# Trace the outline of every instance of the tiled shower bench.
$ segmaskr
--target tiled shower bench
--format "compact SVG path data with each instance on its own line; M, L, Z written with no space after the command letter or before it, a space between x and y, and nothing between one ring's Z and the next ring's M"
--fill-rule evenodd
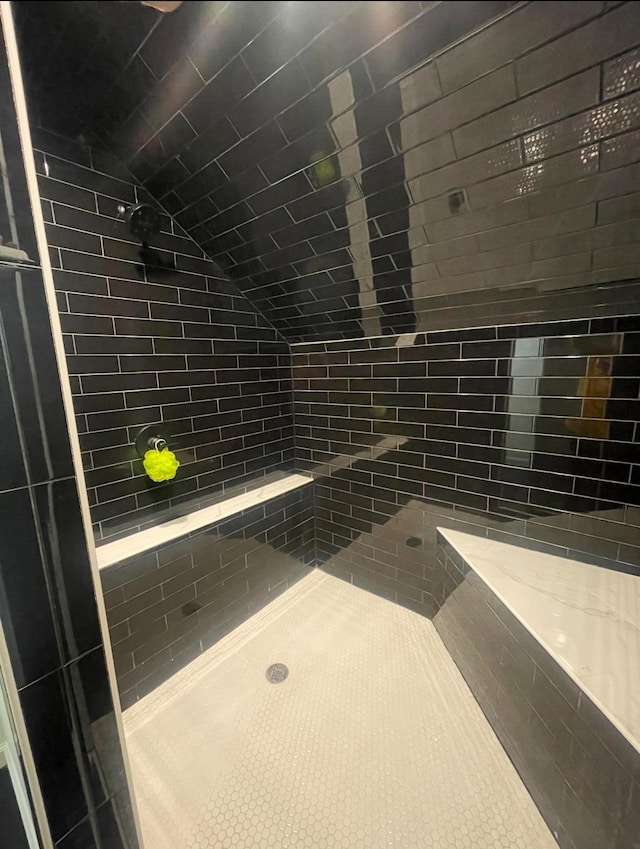
M304 575L313 561L313 513L311 477L284 472L249 484L240 493L221 495L220 500L198 509L183 508L185 514L97 547L97 552L121 703L125 709L155 688Z
M561 847L568 849L640 849L640 577L441 528L438 532L435 626Z

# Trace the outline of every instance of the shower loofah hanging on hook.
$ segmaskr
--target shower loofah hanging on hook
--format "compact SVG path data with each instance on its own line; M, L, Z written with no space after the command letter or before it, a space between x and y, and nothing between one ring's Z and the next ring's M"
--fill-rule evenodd
M174 453L167 448L160 450L154 448L147 451L144 456L143 463L144 469L151 480L155 482L161 482L170 480L175 478L180 464Z

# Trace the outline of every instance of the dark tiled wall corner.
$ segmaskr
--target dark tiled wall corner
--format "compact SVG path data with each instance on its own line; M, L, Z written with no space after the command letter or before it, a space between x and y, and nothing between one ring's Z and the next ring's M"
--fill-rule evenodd
M150 198L112 157L39 130L36 135L39 180L82 451L95 531L99 539L154 523L175 513L181 503L195 501L292 463L293 433L290 389L290 361L288 346L175 222L164 214L162 233L151 241L152 259L143 265L140 247L118 215L117 206ZM176 480L160 485L148 481L133 442L142 426L164 422L173 436L170 446L182 464Z
M0 426L4 459L0 473L0 616L51 836L56 848L80 846L72 836L84 832L83 849L136 849L137 844L108 675L64 409L43 279L39 268L8 69L3 44L0 50L2 133L7 170L5 188L0 202L4 240L10 242L5 203L8 186L14 206L18 242L35 263L27 270L18 270L0 260ZM110 843L101 843L91 826L97 816L103 824L111 821ZM2 845L8 837L3 819Z
M434 618L434 624L562 849L629 849L637 845L640 817L637 801L640 793L640 755L523 626L446 541L440 538L437 552L434 587L439 609Z
M107 5L16 3L28 69L32 108L44 126L109 147L291 342L357 337L484 324L621 313L638 293L638 277L637 226L640 171L638 165L640 15L637 3L388 2L375 15L370 3L188 3L171 15L122 9L130 39L113 37L116 25ZM80 16L100 59L87 75L79 71L69 15ZM53 61L41 64L39 31L55 44Z
M160 684L305 575L315 561L312 483L242 512L193 535L103 570L102 577L108 618L122 704L127 707Z
M625 317L374 338L364 341L295 345L292 349L298 467L315 475L318 558L325 568L427 614L433 609L432 580L436 525L483 532L502 540L640 573L640 520L637 453L640 386L639 318Z

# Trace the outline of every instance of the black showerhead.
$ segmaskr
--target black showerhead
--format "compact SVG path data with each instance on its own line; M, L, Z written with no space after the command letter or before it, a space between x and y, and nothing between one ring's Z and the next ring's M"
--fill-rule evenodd
M160 232L161 226L161 217L158 211L148 204L142 203L138 203L125 207L120 207L119 210L128 226L132 235L139 239L145 245L155 236Z

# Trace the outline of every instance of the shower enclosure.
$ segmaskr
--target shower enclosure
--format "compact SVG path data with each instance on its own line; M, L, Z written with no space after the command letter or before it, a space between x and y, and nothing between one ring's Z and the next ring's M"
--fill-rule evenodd
M640 404L640 305L638 124L640 17L635 3L185 3L165 12L141 3L1 3L5 47L0 154L4 203L0 206L0 384L7 462L0 474L0 611L15 688L12 700L36 823L38 845L66 849L316 846L638 849L640 530L637 450Z

